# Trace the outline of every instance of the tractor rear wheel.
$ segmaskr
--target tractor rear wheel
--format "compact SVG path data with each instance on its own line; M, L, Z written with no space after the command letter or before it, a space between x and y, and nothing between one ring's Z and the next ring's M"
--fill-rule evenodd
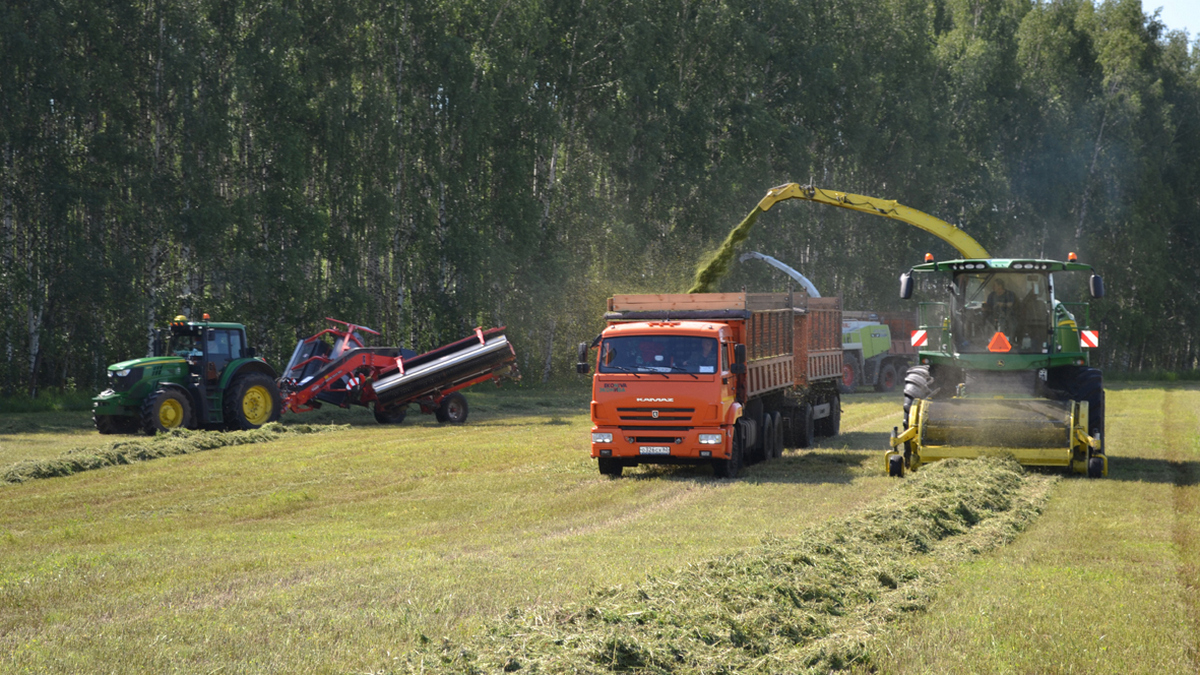
M225 424L230 428L236 430L250 430L278 420L281 412L281 401L279 391L274 380L262 373L252 372L236 377L225 392L223 406Z
M466 399L461 393L454 392L443 399L435 412L435 417L439 423L462 424L466 421L469 411Z
M406 419L407 409L407 405L398 406L387 408L381 408L378 402L376 402L373 412L377 422L381 424L400 424Z
M191 422L191 405L187 395L180 391L172 388L163 388L157 390L143 401L141 425L143 430L150 435L175 429L188 427Z

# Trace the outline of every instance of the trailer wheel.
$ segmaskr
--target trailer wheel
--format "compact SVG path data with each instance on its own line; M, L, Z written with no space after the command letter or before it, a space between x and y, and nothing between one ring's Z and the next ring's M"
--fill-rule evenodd
M281 402L278 387L270 377L263 373L253 372L237 376L224 393L223 410L226 426L235 430L250 430L278 420L281 412Z
M903 477L904 473L904 459L902 455L891 455L888 460L889 467L888 468L890 477Z
M714 475L719 478L735 478L741 470L744 448L744 440L746 435L744 423L741 419L736 423L731 445L731 458L713 460Z
M177 390L165 388L158 390L144 401L142 408L142 428L150 435L175 429L187 427L191 419L191 406L187 396Z
M623 470L623 465L620 460L611 458L598 458L598 467L600 474L613 477L620 477Z
M469 411L467 402L465 398L461 393L455 392L445 397L439 405L435 413L435 417L439 423L462 424L467 420Z
M1094 456L1089 459L1087 465L1087 474L1088 478L1101 478L1103 475L1104 461L1103 457L1098 456Z
M895 367L892 363L885 363L882 367L880 372L878 381L875 387L876 391L885 393L893 391L896 388L898 377Z
M816 436L832 437L837 436L840 432L840 418L841 414L840 401L840 395L835 394L829 402L831 407L829 416L815 422L814 427Z
M389 408L380 408L378 401L374 407L374 417L379 424L400 424L406 419L407 409L407 405L396 406Z
M775 420L772 414L768 412L763 414L762 431L758 445L758 449L753 453L754 461L766 461L771 459L774 455L774 442L776 431L775 424Z

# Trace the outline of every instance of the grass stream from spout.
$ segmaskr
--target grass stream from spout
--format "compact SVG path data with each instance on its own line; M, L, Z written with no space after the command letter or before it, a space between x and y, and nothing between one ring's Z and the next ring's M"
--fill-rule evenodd
M819 672L871 665L873 637L893 621L929 606L940 581L954 565L1009 542L1039 516L1057 477L1027 472L1010 459L986 458L972 461L950 460L928 466L904 479L878 501L846 517L811 528L794 539L774 539L748 550L682 567L633 586L607 588L578 603L534 610L512 610L466 644L430 641L405 657L395 672L652 673Z

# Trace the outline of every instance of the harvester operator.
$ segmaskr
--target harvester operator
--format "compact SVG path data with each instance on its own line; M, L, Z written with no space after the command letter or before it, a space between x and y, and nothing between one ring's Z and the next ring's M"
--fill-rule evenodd
M985 313L992 321L1006 329L1006 333L1011 331L1012 312L1016 299L1015 292L1006 289L1004 282L1000 279L996 279L984 305Z

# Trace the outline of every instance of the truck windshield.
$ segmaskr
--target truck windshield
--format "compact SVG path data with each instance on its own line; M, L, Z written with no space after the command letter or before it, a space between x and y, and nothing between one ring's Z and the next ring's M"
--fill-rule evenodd
M679 372L697 374L712 374L717 371L718 361L717 339L711 338L684 336L640 335L605 339L601 346L599 372L606 373L635 372Z
M1044 353L1048 350L1052 328L1050 310L1052 305L1047 276L1042 274L1003 273L959 274L955 280L955 307L952 330L959 353L981 353L989 351L989 345L997 333L1003 333L1013 353Z

